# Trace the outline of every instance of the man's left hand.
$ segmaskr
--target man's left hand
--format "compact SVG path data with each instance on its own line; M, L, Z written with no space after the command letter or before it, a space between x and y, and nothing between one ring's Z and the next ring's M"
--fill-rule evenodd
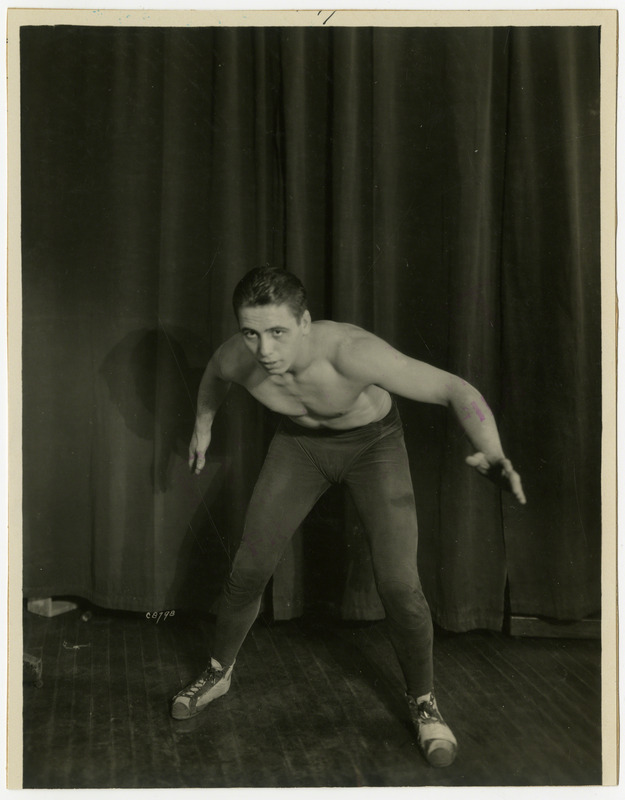
M494 463L489 462L485 454L481 452L478 452L473 455L466 458L466 463L493 482L501 488L512 492L517 499L522 504L526 504L526 498L523 490L520 476L514 469L509 459L503 458Z

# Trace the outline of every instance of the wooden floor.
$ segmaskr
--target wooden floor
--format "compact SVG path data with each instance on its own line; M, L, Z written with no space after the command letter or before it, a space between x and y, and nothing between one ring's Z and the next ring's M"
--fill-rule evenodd
M439 706L460 742L456 763L444 770L430 768L419 753L404 703L401 678L383 623L355 625L319 618L272 624L260 619L248 637L234 669L231 691L191 721L174 721L169 714L169 698L204 668L213 628L211 620L180 615L157 623L138 615L94 610L90 620L82 621L83 608L49 619L24 612L24 651L43 659L43 687L24 684L24 788L418 786L594 785L601 783L600 703L600 645L596 640L518 639L487 631L453 635L436 632L435 665Z

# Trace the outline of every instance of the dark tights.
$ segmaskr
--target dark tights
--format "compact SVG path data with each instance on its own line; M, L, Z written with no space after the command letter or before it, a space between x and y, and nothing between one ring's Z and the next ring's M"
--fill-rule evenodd
M258 613L262 594L290 538L320 497L332 483L343 483L348 487L365 528L370 548L377 589L385 609L390 635L410 693L415 696L426 694L433 686L431 614L422 591L417 569L417 522L412 485L399 415L394 404L388 415L378 422L347 431L307 430L288 420L283 421L272 442L249 505L243 536L219 607L213 655L224 667L232 663Z

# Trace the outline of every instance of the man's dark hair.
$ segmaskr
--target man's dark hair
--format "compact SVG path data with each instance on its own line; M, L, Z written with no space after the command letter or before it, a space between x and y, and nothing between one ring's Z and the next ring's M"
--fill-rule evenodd
M278 305L287 304L299 323L304 312L307 308L307 298L306 291L300 280L292 273L280 268L265 267L251 269L241 280L236 287L233 294L233 307L236 317L242 306L249 306Z

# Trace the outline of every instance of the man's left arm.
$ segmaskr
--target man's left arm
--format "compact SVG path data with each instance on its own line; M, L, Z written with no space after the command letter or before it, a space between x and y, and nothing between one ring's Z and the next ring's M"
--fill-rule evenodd
M445 387L448 391L446 404L452 407L466 433L476 450L474 454L466 458L466 463L476 469L483 475L512 492L522 505L526 500L520 477L504 454L494 416L486 401L476 388L457 376L446 373L449 377L445 382Z
M363 331L363 335L348 338L341 348L337 364L338 369L354 379L379 386L394 394L416 401L444 405L452 408L476 451L466 459L466 463L503 487L509 489L523 505L526 501L520 478L504 454L494 416L486 401L478 390L459 377L403 354L379 338Z

